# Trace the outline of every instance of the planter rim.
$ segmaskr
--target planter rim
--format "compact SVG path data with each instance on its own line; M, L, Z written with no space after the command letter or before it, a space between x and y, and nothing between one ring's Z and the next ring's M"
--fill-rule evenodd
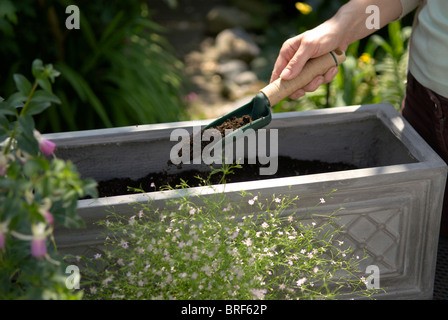
M172 129L184 127L204 126L216 120L216 118L211 119L183 121L149 124L128 126L109 128L95 129L42 134L43 138L60 142L59 141L69 140L75 138L91 138L112 135L117 135L159 130L168 129ZM339 115L355 113L365 113L371 116L376 114L380 111L390 116L396 116L397 114L393 106L387 103L381 103L379 104L374 104L347 106L323 109L316 109L312 110L275 113L272 116L273 120L275 119L279 120L300 117L313 117L325 115Z
M360 120L363 119L376 118L389 126L392 132L396 137L401 138L403 144L416 159L421 163L426 163L431 167L447 166L446 164L420 136L415 130L396 110L390 103L382 103L378 104L359 105L324 109L278 113L273 114L273 121L265 128L271 128L276 119L280 128L282 123L294 120L307 119L307 124L311 124L314 120L321 121L323 117L327 118L332 123L343 121L347 121L347 116ZM142 140L147 140L146 132L153 132L171 130L178 128L190 128L194 126L204 126L215 119L199 120L152 124L88 130L43 134L44 138L54 141L57 146L61 144L69 144L75 140L80 140L84 144L92 144L103 143L106 141L117 143L123 142L125 138L130 135L135 136L135 139Z

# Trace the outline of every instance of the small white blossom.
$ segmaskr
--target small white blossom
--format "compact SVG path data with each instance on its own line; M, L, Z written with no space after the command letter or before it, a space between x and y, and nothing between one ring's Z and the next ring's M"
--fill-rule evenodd
M297 281L296 282L297 286L299 287L303 285L307 280L307 278L305 277L303 278L302 278Z

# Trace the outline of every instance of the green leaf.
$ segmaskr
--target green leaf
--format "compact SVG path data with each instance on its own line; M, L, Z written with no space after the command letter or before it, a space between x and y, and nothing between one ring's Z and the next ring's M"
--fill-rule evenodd
M26 100L27 102L28 97L21 92L15 92L7 99L7 103L11 106L15 107L15 108L23 106L23 104Z
M37 79L37 78L41 78L44 71L44 69L43 62L39 59L35 59L32 64L32 72L33 76Z
M48 92L52 93L52 88L51 84L49 80L45 78L39 78L36 80L40 87L44 90Z
M23 75L19 74L14 74L13 77L17 90L26 96L30 96L29 95L32 89L32 85L31 84Z
M9 104L5 102L0 102L0 116L3 115L12 115L12 116L16 115L16 109L12 106Z
M24 165L24 173L26 177L32 178L36 176L41 172L43 171L43 167L41 161L38 160L41 158L35 157L37 158L32 158L26 161Z
M47 109L47 108L51 106L51 103L49 102L45 102L31 101L28 105L26 114L29 115L35 115L40 113Z
M32 102L47 102L60 104L61 102L59 98L57 96L50 92L42 90L36 90L32 98Z
M34 119L29 115L25 115L18 118L18 125L19 133L17 139L18 147L24 151L32 155L37 155L39 151L39 147L33 131L35 127Z
M14 24L17 24L18 20L17 16L16 14L17 10L14 5L10 0L4 0L0 1L0 18L4 17Z

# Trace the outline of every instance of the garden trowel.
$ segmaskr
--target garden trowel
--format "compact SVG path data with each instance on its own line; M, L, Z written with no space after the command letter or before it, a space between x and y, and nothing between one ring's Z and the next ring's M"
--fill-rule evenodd
M219 118L207 125L204 129L214 128L226 121L235 117L239 118L245 115L250 115L253 121L235 130L231 133L226 135L224 139L231 139L235 136L238 137L243 132L250 128L256 130L264 127L270 123L272 117L271 108L276 104L296 91L302 88L312 81L317 76L325 74L331 68L339 65L346 60L345 53L338 49L319 57L311 59L306 63L301 72L296 78L289 80L278 79L265 87L248 103Z
M227 142L233 141L243 137L245 132L249 129L257 130L268 125L272 118L271 108L276 104L296 91L302 88L312 81L317 76L325 74L331 68L339 65L346 60L345 53L341 50L337 49L319 57L308 60L300 73L296 78L289 80L278 79L265 87L248 103L215 120L203 128L203 130L214 128L233 118L239 118L248 115L251 117L252 121L227 134L220 140L214 140L206 146L212 149L216 143L221 142L224 148ZM192 159L198 159L199 154L195 154Z

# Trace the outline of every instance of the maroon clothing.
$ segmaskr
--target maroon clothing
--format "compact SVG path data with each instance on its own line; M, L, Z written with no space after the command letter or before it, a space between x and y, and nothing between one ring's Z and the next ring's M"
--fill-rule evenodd
M421 85L409 72L405 99L402 106L402 114L405 118L443 160L448 164L448 98L441 96ZM441 236L448 237L448 181L447 183L444 199L441 226Z

